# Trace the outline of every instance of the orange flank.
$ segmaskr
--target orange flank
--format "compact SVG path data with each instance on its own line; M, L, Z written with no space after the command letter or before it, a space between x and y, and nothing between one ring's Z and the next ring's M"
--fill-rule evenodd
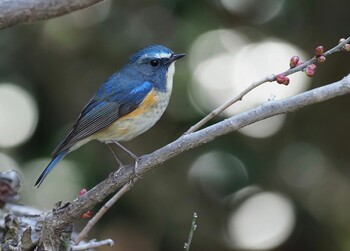
M93 135L93 139L98 139L103 141L107 141L111 139L119 138L123 138L124 136L129 135L130 131L135 131L141 133L147 129L147 119L144 118L150 118L154 117L152 109L153 106L157 105L158 101L158 97L156 91L152 90L145 98L141 103L138 108L126 115L125 115L110 125ZM156 118L155 123L157 119Z
M145 98L141 103L138 108L137 108L133 111L119 119L119 120L130 119L134 117L136 117L145 113L154 105L155 105L158 100L156 94L156 93L153 89Z

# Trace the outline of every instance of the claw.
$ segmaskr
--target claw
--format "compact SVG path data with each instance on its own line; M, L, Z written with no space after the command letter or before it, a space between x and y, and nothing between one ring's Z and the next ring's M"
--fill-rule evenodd
M136 178L141 179L142 179L142 176L139 175L136 170L138 166L138 164L139 158L135 160L135 164L133 169L133 173Z
M133 158L134 158L135 162L134 168L133 169L133 173L136 178L141 179L143 178L139 175L138 175L136 170L138 165L138 162L140 158L137 156L132 152L122 145L117 141L112 141L126 152Z

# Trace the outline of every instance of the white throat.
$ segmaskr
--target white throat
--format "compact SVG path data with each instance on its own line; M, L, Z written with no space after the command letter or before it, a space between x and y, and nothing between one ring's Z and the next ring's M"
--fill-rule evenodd
M169 94L172 90L173 82L173 78L175 71L175 62L173 62L169 67L167 73L166 82L166 86L168 92L169 90Z

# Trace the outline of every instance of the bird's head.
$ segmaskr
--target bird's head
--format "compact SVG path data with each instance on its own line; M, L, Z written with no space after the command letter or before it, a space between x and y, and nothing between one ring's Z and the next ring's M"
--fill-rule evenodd
M128 66L139 72L145 76L149 77L158 81L159 82L163 82L167 79L168 75L168 70L171 75L171 79L174 72L174 65L175 61L185 56L185 54L177 54L168 48L164 46L160 45L151 45L141 49L130 57Z

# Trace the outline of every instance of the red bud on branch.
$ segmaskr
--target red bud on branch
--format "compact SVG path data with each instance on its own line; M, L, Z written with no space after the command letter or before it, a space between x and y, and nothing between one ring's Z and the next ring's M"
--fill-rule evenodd
M326 61L326 57L322 55L317 57L317 61L320 63L322 63Z
M299 57L297 56L293 56L292 58L291 56L290 63L290 68L293 68L297 66L299 62Z
M320 46L322 45L318 46L317 46L315 50L315 54L316 56L320 56L323 55L324 51L324 46Z
M342 48L343 51L349 52L350 50L350 44L345 44Z
M283 83L282 84L287 86L289 84L290 80L288 77L285 77Z
M314 64L310 64L312 65L307 66L304 71L305 71L306 75L310 77L314 76L317 66Z
M87 194L87 190L84 188L82 189L81 189L78 195L79 197L85 194L86 192Z
M93 214L92 211L88 210L90 211L88 211L81 216L81 218L86 219L91 218Z
M282 84L283 84L283 83L285 80L285 76L282 74L278 74L276 77L276 79L277 83Z

